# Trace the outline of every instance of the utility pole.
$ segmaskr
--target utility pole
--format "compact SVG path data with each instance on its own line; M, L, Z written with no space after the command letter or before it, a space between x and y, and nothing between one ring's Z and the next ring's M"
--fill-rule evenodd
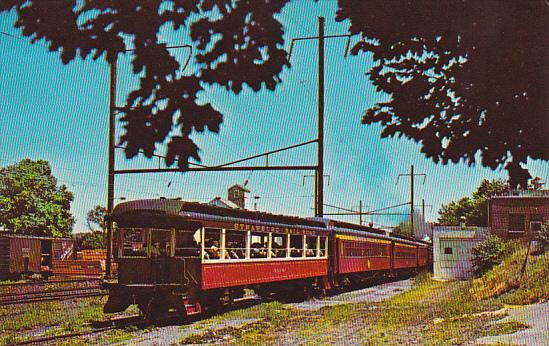
M426 175L427 174L419 173L414 173L414 168L413 163L410 168L410 173L408 174L399 174L397 177L397 185L401 176L410 176L410 220L412 235L413 235L415 230L414 227L414 180L415 176L423 176L423 183L425 183Z
M315 188L316 192L315 207L315 217L323 217L324 187L324 29L325 21L324 17L318 17L318 148L317 169L315 172L315 180L316 184Z
M107 203L107 214L110 215L113 210L114 199L115 161L115 133L116 99L117 69L117 57L116 55L114 61L110 63L110 71L109 116L108 161L108 180ZM107 223L107 238L106 271L106 276L109 277L112 275L112 265L113 233L113 223L109 220Z
M412 163L410 173L411 180L410 178L410 195L411 193L410 200L410 216L411 226L412 236L414 233L414 167Z
M359 225L362 225L363 224L362 215L362 200L359 200Z

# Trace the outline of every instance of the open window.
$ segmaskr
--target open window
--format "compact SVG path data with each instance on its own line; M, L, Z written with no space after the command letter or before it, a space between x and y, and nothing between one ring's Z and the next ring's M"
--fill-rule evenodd
M250 258L267 258L268 254L268 238L269 238L267 233L259 233L251 232Z
M149 254L150 258L167 257L173 257L173 245L174 247L172 236L175 235L175 231L162 229L152 229L151 232L151 244Z
M227 259L246 259L246 242L247 232L245 231L230 230L226 230L226 238L225 242L226 246L225 257Z
M147 257L148 231L147 229L119 229L119 236L120 242L119 255L122 257Z
M204 248L203 259L220 259L221 253L221 237L222 233L221 229L210 228L206 228L204 232Z
M325 237L319 237L319 248L318 257L326 257L327 255L327 238Z
M305 256L308 257L315 257L317 256L318 238L317 236L306 236Z
M200 242L200 229L195 231L185 230L176 230L175 249L174 255L177 257L199 257L201 245Z
M287 234L272 234L272 246L271 244L272 250L272 257L279 258L283 258L287 257L288 239L288 238Z
M290 257L303 257L303 236L301 235L291 235L290 238Z

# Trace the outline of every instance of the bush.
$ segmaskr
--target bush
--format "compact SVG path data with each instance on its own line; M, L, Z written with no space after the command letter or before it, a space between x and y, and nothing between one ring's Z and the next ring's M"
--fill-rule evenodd
M540 231L538 235L538 239L545 250L549 249L549 221L545 221L542 225Z
M477 245L478 246L472 250L473 271L475 276L479 277L500 263L508 256L516 250L518 246L516 242L510 240L506 240L495 235L491 235L486 239Z

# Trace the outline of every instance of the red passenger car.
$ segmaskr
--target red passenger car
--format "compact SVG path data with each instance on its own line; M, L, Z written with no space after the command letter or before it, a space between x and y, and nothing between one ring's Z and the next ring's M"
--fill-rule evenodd
M128 202L117 206L110 218L117 224L116 239L116 260L118 264L118 282L104 284L110 291L109 299L105 307L106 312L122 311L135 302L145 314L159 314L174 309L188 315L199 312L204 308L215 307L243 296L245 287L251 287L262 295L278 294L285 295L297 291L306 292L315 289L323 289L328 273L328 236L330 232L322 222L292 217L240 210L233 210L195 203L161 199Z
M229 209L203 204L173 200L161 199L126 202L117 206L109 218L116 223L116 245L115 254L118 265L118 281L104 283L109 290L109 299L104 309L106 313L125 310L130 304L137 304L144 313L153 317L174 310L184 315L197 314L203 309L218 307L244 295L244 288L251 288L262 297L273 296L284 299L303 299L314 294L323 294L327 289L364 281L375 276L392 275L414 270L427 264L429 247L424 243L407 239L392 237L380 230L327 219L308 219L243 210Z

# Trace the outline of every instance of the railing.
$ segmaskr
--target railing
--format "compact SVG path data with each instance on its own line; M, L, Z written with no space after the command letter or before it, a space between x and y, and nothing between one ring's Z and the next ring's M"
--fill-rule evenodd
M549 190L511 190L505 192L494 195L494 197L549 197Z

